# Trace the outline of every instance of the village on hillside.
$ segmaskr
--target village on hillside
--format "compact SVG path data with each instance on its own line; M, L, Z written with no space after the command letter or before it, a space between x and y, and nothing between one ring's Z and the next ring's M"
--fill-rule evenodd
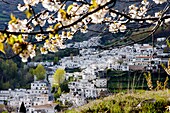
M28 113L40 113L38 112L52 113L56 111L56 103L54 103L54 98L53 93L51 93L53 81L53 75L57 68L67 69L81 69L81 72L67 72L64 79L75 78L67 84L70 91L69 93L62 93L60 97L57 100L61 102L64 105L71 104L70 108L81 106L87 103L89 99L95 99L100 97L103 92L108 92L107 85L107 79L104 74L99 72L103 72L107 69L124 71L143 70L154 71L158 71L158 67L161 63L166 64L168 63L169 53L165 52L166 44L161 44L166 38L157 38L158 45L154 46L147 44L136 44L129 46L118 48L112 48L108 50L101 50L94 48L94 47L99 45L99 41L100 37L96 37L87 41L81 42L77 42L74 44L68 44L66 48L79 48L79 55L75 56L67 57L62 58L56 65L52 62L31 62L27 63L27 67L35 67L39 64L43 65L47 71L46 72L46 76L45 80L40 81L36 81L36 77L34 80L35 81L30 84L31 88L29 89L18 89L10 90L12 89L4 90L0 90L0 104L5 104L11 107L11 111L17 112L22 102L25 106Z

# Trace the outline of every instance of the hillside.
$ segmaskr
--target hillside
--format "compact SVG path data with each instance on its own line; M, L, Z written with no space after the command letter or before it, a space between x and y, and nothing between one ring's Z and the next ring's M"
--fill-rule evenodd
M125 93L120 93L109 96L102 99L97 99L99 100L92 101L85 105L74 109L65 111L65 113L140 113L169 113L168 109L167 109L170 104L170 90L161 91L163 90L157 91L149 91L139 90L141 91L136 91L133 93L123 94Z

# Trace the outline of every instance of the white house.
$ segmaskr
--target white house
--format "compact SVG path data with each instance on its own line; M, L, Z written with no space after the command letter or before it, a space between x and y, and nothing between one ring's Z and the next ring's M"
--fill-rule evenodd
M54 113L54 105L52 104L45 104L43 105L38 105L30 107L30 113Z

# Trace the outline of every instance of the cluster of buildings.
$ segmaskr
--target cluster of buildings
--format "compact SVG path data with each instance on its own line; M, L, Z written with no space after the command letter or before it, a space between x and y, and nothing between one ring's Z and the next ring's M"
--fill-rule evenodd
M5 101L6 103L6 104L15 110L10 112L19 112L19 108L20 108L22 102L23 102L25 107L26 107L26 111L29 113L43 113L41 112L49 113L53 113L54 111L55 103L54 105L53 101L51 97L52 97L49 92L49 87L47 83L48 82L40 81L33 81L35 82L31 83L31 89L18 89L10 90L12 89L6 90L1 90L0 93L0 104L4 104ZM45 106L47 107L44 107Z
M164 49L166 46L166 44L161 44L154 47L148 44L135 44L132 46L128 46L120 48L114 48L107 50L100 50L92 47L99 45L99 41L100 37L96 37L86 41L73 44L68 44L67 47L72 48L70 47L79 48L79 55L71 57L65 57L60 60L55 66L53 62L31 62L26 65L30 67L40 64L44 65L46 69L47 79L48 83L40 81L34 81L31 85L31 89L19 89L3 91L0 91L0 100L1 104L4 100L7 100L8 105L14 106L18 108L23 101L25 105L27 110L27 111L31 113L37 110L43 111L47 113L54 113L54 108L53 97L50 90L53 83L53 75L57 68L70 69L80 69L80 72L75 72L69 73L68 71L65 75L65 79L70 81L68 84L68 88L70 89L70 93L63 93L58 100L64 105L68 104L74 107L80 106L86 103L88 99L95 99L101 96L103 92L107 92L107 84L106 71L107 69L116 70L126 71L135 70L148 70L157 71L159 67L158 68L158 64L163 63L168 63L169 53L164 53ZM159 38L157 42L161 42L165 40L164 38Z
M70 103L75 107L83 105L86 103L88 99L95 99L101 96L101 92L103 92L107 91L107 79L105 78L101 78L95 74L88 71L81 71L83 72L67 73L66 75L66 79L70 79L68 78L73 77L75 81L69 82L68 86L70 90L70 92L65 94L62 94L58 100L62 102L62 104L66 105L66 103Z
M81 42L70 43L65 46L68 48L80 48L78 49L83 48L88 48L98 46L100 45L100 38L102 37L92 37L94 38L90 38L89 40Z
M168 59L169 53L164 53L164 51L162 48L154 47L148 44L135 44L132 46L128 46L120 48L110 49L112 50L98 50L94 48L82 49L80 51L80 55L78 56L73 56L75 57L71 59L70 57L65 57L62 59L60 61L61 66L65 68L79 68L88 70L89 69L93 69L96 71L107 69L119 70L123 71L136 70L145 70L143 69L150 70L157 70L158 68L158 64L163 63L168 61Z
M93 48L79 48L80 50L79 55L72 58L70 57L65 57L59 61L59 66L65 69L74 69L78 68L82 70L81 72L67 73L66 74L66 79L69 79L71 77L75 78L75 80L69 83L69 85L70 93L66 94L62 94L58 100L62 101L63 105L67 102L71 102L75 106L80 106L85 103L87 99L92 98L96 98L101 96L101 92L106 91L107 91L107 79L105 75L105 73L107 69L124 71L139 70L156 71L159 69L158 65L162 63L166 63L168 62L169 54L164 52L164 48L168 46L167 45L161 43L161 44L154 47L149 44L135 44L132 46L128 46L120 48L116 48L108 50L100 50ZM157 42L161 42L165 40L165 38L158 38ZM96 45L92 46L93 47Z

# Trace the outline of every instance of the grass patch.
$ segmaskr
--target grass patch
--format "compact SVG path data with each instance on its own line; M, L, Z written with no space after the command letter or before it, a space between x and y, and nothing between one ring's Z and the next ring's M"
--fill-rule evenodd
M170 111L167 111L166 106L170 106L170 90L160 91L150 91L138 90L140 91L136 91L133 93L127 94L123 93L119 93L105 98L96 100L89 103L83 106L69 110L65 111L65 113L167 113ZM140 107L139 105L140 103Z

